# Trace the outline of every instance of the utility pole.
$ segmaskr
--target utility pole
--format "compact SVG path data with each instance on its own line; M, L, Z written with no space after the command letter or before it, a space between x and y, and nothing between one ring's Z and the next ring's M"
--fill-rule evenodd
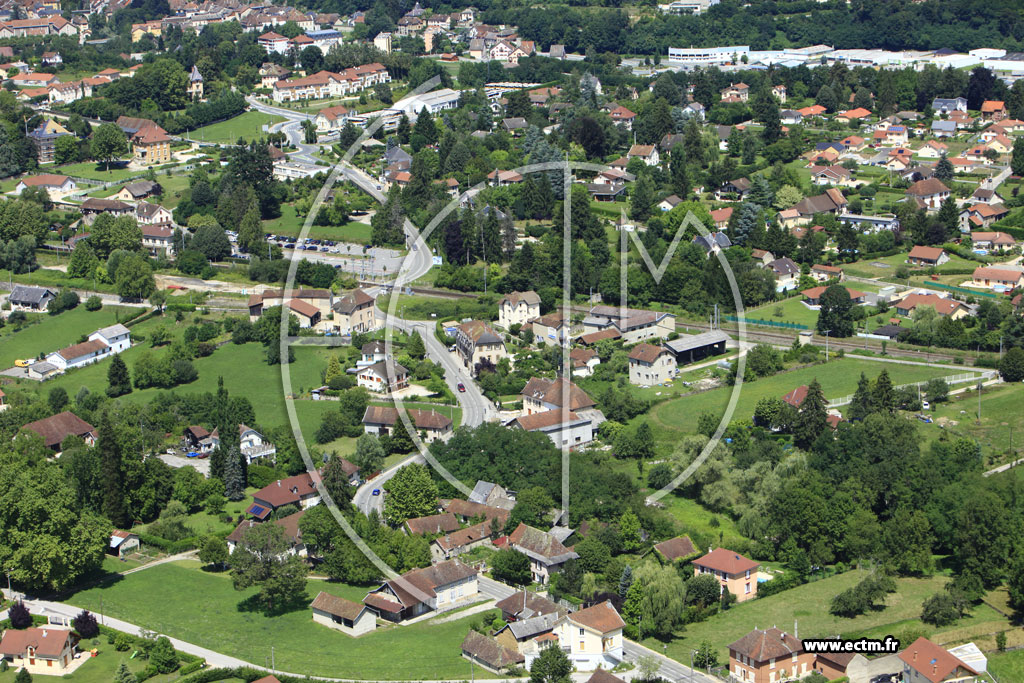
M826 362L828 362L829 358L829 334L831 330L829 329L830 330L825 330L824 332L826 339Z

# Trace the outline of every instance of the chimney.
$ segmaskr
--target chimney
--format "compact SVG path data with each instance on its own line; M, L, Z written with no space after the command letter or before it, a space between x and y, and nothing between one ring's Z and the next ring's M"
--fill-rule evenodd
M279 488L281 485L281 480L279 480L276 482Z
M917 652L916 648L913 652L912 661L916 662Z
M44 628L42 631L42 635L44 638L47 637L47 629Z

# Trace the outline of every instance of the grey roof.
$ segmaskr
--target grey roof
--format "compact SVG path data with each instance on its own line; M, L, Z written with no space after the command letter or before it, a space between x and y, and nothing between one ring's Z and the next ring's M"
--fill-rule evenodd
M46 288L21 285L15 285L8 298L8 300L14 304L25 304L40 305L47 294L51 297L56 295L56 291Z
M115 325L99 329L96 332L106 339L110 339L119 336L130 334L130 330L125 326L121 324L115 324Z
M932 124L931 129L935 131L952 132L956 131L956 123L953 121L949 121L935 120Z
M412 156L400 147L394 147L385 151L385 157L390 165L401 161L412 163Z
M665 346L675 353L681 353L705 346L711 345L727 341L729 336L720 330L714 330L694 335L685 335L671 341L665 343Z
M543 615L509 623L507 627L510 631L517 641L525 640L541 634L551 632L561 615L557 612Z
M772 269L777 274L795 274L800 272L800 268L788 257L782 257L768 264L768 267Z
M52 372L57 370L56 366L48 362L43 361L32 364L29 369L38 373L47 373Z
M549 534L557 539L564 544L569 537L573 535L574 531L573 529L565 526L556 526L549 530Z
M731 247L732 245L731 241L724 232L719 231L708 236L698 235L693 238L692 242L703 248L705 252L711 251L713 243L723 249Z
M496 484L479 480L478 481L468 498L468 501L482 504L486 504L489 495L496 485Z
M159 187L158 183L148 180L139 181L127 184L124 188L135 197L140 197L153 192Z

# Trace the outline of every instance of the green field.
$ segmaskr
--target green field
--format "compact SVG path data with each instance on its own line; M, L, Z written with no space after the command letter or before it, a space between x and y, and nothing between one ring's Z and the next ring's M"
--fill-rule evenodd
M75 278L68 277L65 272L44 268L40 268L30 273L12 275L11 271L0 268L0 281L54 288L54 289L69 288L110 293L115 291L114 285L102 283L91 279Z
M435 320L442 322L470 317L476 319L491 320L497 310L495 297L494 302L482 298L465 297L446 299L421 295L403 295L398 296L396 310L400 317L415 320ZM378 300L378 307L385 311L390 310L390 295L383 295Z
M98 611L102 597L104 613L170 636L233 655L254 664L263 665L273 644L276 665L280 670L300 674L373 680L456 679L467 677L470 665L461 658L459 646L475 616L440 624L420 623L410 626L382 628L356 639L314 623L307 607L272 618L250 608L246 600L255 593L252 589L236 592L228 575L196 571L194 562L182 566L167 564L129 575L105 587L80 591L67 599L71 604ZM306 591L310 601L320 589L357 601L366 595L367 588L310 581ZM476 675L485 676L478 668Z
M235 144L240 136L247 141L264 137L265 133L262 129L262 125L270 125L285 120L284 117L253 111L249 111L231 119L199 128L188 132L187 137L195 141L225 144Z
M951 627L936 629L923 624L919 619L922 601L942 589L949 578L941 576L896 579L897 592L887 596L884 609L870 611L856 618L837 617L829 614L827 605L836 594L856 584L869 573L865 570L855 570L812 582L775 595L737 604L725 613L720 613L703 622L687 625L685 632L668 644L667 655L681 661L688 659L690 650L698 647L706 639L718 650L719 661L728 660L728 644L737 640L754 628L776 627L791 632L797 626L801 637L859 637L862 633L898 635L901 630L910 626L922 629L929 635L935 632L963 628L972 624L991 621L996 612L985 605L972 609L972 614ZM651 639L645 644L655 649L660 649L661 642Z
M348 224L337 226L325 226L311 225L307 238L318 239L328 239L359 244L370 244L372 230L370 224L351 220ZM294 205L286 204L281 207L282 214L280 218L264 221L264 231L271 234L297 237L300 233L306 217L297 215Z
M112 645L108 645L105 636L99 639L96 646L100 653L95 657L90 657L72 674L60 678L77 683L109 683L114 680L114 674L123 661L133 673L140 674L148 665L148 661L140 657L130 658L132 651L117 652ZM17 672L17 668L11 667L5 672L0 673L0 683L13 683ZM145 679L157 683L166 683L179 677L175 673ZM33 674L33 681L56 681L59 677ZM93 648L92 641L82 641L79 645L79 650L87 650ZM89 657L86 653L82 657Z
M826 399L834 399L854 393L861 371L872 379L886 368L895 386L953 374L954 370L918 365L885 363L847 356L830 362L781 373L774 376L743 384L733 419L749 419L759 399L766 397L780 398L793 389L817 379L822 386ZM649 416L642 416L634 420L645 420L650 423L658 440L673 443L682 434L695 432L699 415L708 411L718 416L724 413L733 387L722 387L712 390L665 402L654 407Z
M988 464L997 464L1016 459L1024 442L1024 411L1019 410L1024 403L1024 385L1017 383L983 388L981 400L981 421L976 423L979 405L977 393L973 391L967 392L946 403L938 404L932 416L935 421L932 425L921 425L927 437L937 439L944 432L976 441L980 446ZM1012 445L1016 434L1016 447Z
M931 269L914 267L906 263L907 254L901 253L895 255L861 261L842 266L847 275L869 278L879 278L883 280L896 281L895 271L901 266L907 266L912 277L915 273L919 274ZM936 268L936 272L941 273L951 270L973 269L981 264L968 260L951 253L949 261ZM968 276L958 276L961 281ZM884 264L883 266L874 264Z
M107 182L125 180L132 177L142 175L142 171L116 167L113 163L108 171L105 165L92 162L81 162L53 168L48 172Z
M13 365L14 359L34 359L40 355L56 351L78 342L80 337L91 333L100 328L110 326L127 317L127 313L137 313L137 308L106 306L95 312L86 311L84 306L80 305L74 309L55 316L45 314L29 314L29 319L40 321L29 325L17 332L9 325L0 330L0 368L7 368Z

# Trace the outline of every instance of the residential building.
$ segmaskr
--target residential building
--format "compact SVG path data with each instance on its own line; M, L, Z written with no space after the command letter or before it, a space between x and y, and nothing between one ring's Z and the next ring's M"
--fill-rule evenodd
M810 170L813 184L821 186L826 185L835 185L851 187L855 184L852 178L852 174L850 170L840 165L820 166L810 166Z
M523 655L515 649L508 648L500 644L497 640L470 629L462 642L461 647L462 656L469 661L494 674L502 674L514 667L521 667L526 661Z
M426 410L410 408L406 410L415 429L426 443L430 443L436 440L447 438L453 431L453 423L450 417L434 410ZM374 434L379 436L389 434L393 431L401 419L396 408L392 406L377 406L371 405L366 408L362 421L365 433Z
M264 48L267 53L275 52L281 54L285 54L289 46L289 40L284 36L272 31L271 31L258 36L257 43Z
M382 361L359 369L357 375L357 385L378 393L391 393L407 388L409 376L408 369L396 362ZM389 365L394 367L389 369Z
M431 541L431 555L433 563L440 563L451 559L480 546L489 544L491 539L492 531L495 527L493 522L485 521L463 529L457 529L439 536Z
M409 535L432 535L451 532L460 529L460 524L453 514L449 512L408 519L403 526L403 530Z
M114 197L118 200L125 202L130 202L137 201L155 195L161 194L163 191L159 183L148 180L142 180L126 184Z
M494 639L501 645L522 655L525 659L525 665L529 668L544 649L555 645L557 638L553 631L560 617L568 611L563 609L555 612L534 616L511 622L497 632Z
M107 357L111 350L104 341L97 339L90 339L84 342L73 345L47 355L45 360L63 372L75 368L90 364Z
M90 446L94 444L97 437L94 427L69 411L64 411L55 415L26 424L21 428L34 432L43 438L45 445L59 454L63 441L70 436L80 437Z
M498 303L498 318L497 325L505 329L509 329L514 325L522 325L540 316L540 296L535 292L531 290L524 292L513 292L504 296Z
M26 188L35 188L39 187L45 189L48 193L51 199L58 198L75 191L78 188L76 182L68 176L52 174L39 174L41 175L29 176L20 179L15 187L15 193L20 195Z
M675 354L668 348L645 343L641 343L631 350L628 357L630 383L639 386L649 386L665 384L676 376L677 368Z
M498 484L478 480L475 485L468 498L469 503L479 504L511 511L515 504L515 493L506 489Z
M721 231L727 229L729 221L731 218L734 210L731 206L710 211L710 214L716 230Z
M14 286L7 299L11 306L12 311L33 312L45 311L50 303L56 296L57 292L49 288L30 286L18 284Z
M980 673L940 646L922 636L899 654L899 660L903 663L902 683L967 683L975 681Z
M698 551L688 536L679 536L654 545L655 550L661 558L670 563L674 563L681 560L685 560L698 553Z
M961 96L956 98L938 98L934 99L931 106L935 113L939 115L948 115L954 111L967 112L967 100Z
M974 286L1008 291L1019 287L1024 286L1024 274L1021 270L1010 267L978 267L974 272L972 277Z
M845 279L845 275L841 267L821 264L814 264L810 270L810 274L817 282L825 282L831 280L835 280L841 282Z
M498 519L498 524L503 528L509 516L510 509L495 506L482 503L459 499L441 499L440 504L441 508L454 514L461 522L466 523L475 518L481 518L489 522L494 519ZM514 501L508 501L513 503L508 508L514 507Z
M660 156L656 145L645 145L633 144L627 155L627 159L640 158L647 166L657 166L660 161Z
M622 309L618 306L599 305L591 307L583 321L584 333L591 333L613 328L618 329L625 344L631 344L652 339L665 339L675 331L675 315L670 313L635 309Z
M572 382L564 378L550 379L533 377L526 384L520 394L523 402L523 411L527 415L564 408L567 401L569 411L579 412L594 408L596 404L585 392Z
M893 304L897 315L909 317L922 308L927 307L933 308L939 316L947 316L954 320L960 319L969 315L970 311L966 305L950 297L929 293L910 293Z
M252 464L258 460L271 459L276 455L276 447L266 439L261 433L254 429L243 424L238 425L240 449L242 454L245 457L248 464Z
M1008 215L1008 210L1003 204L989 204L980 202L961 209L959 216L961 232L968 232L974 229L991 227L995 223Z
M489 324L483 321L476 320L461 324L456 329L456 348L465 367L469 369L475 377L481 366L492 367L496 366L501 359L507 357L506 349L501 336L493 330Z
M770 269L776 281L776 288L778 292L787 291L796 287L799 281L800 275L800 267L788 257L783 257L773 261L765 267Z
M539 345L545 345L568 346L570 342L570 322L565 319L561 311L557 311L535 318L530 322L532 329L535 343Z
M368 593L362 602L382 619L399 622L433 611L447 611L474 600L478 593L477 570L464 564L456 558L433 566L409 571L398 578L386 581L378 588Z
M65 672L72 663L76 652L75 638L70 630L46 625L41 627L31 627L21 630L8 627L0 641L0 657L16 670L25 669L29 674L58 676Z
M392 50L392 34L389 32L380 32L373 40L374 47L387 54L390 54Z
M810 223L816 214L827 213L839 216L845 209L848 203L840 190L832 188L827 190L824 194L812 197L806 197L791 208L799 214L794 224L800 225Z
M134 155L134 161L139 164L149 166L168 163L172 160L170 146L171 139L161 127L155 125L144 127L133 135L131 139Z
M729 645L729 671L731 680L754 683L766 683L778 681L796 680L810 674L814 668L815 655L804 651L802 641L795 636L773 627L768 629L756 629Z
M815 307L820 306L822 297L827 288L826 286L822 285L804 290L801 293L805 304L811 307ZM846 290L851 300L856 306L864 303L866 295L862 292L846 287Z
M189 74L186 90L187 95L194 100L199 100L203 98L204 94L204 82L201 74L195 65L193 65Z
M315 120L318 133L327 133L341 130L349 120L353 112L341 104L336 106L328 107L319 110L316 115Z
M279 557L291 555L304 558L308 556L308 549L302 538L302 534L299 524L307 509L303 509L295 513L268 523L281 527L288 548ZM246 532L258 524L259 520L266 519L266 514L261 518L243 520L225 539L227 544L230 555L244 539ZM255 504L250 510L256 509Z
M1006 233L1000 232L986 232L980 231L970 233L971 242L973 247L977 248L993 250L1003 250L1012 248L1015 244L1014 238Z
M717 254L723 250L733 246L731 241L724 231L718 231L707 235L695 235L691 241L702 249L709 258L713 255Z
M336 629L350 636L356 637L375 630L376 626L375 615L364 605L321 591L310 605L314 622Z
M42 122L28 134L29 139L33 142L36 148L38 162L41 164L54 162L55 153L55 145L58 138L72 134L57 121L49 119Z
M908 255L907 262L913 265L933 267L941 265L949 260L948 254L940 247L932 247L920 245L915 245L910 251Z
M273 482L253 494L253 504L246 513L258 519L264 519L275 509L289 505L295 505L303 509L307 509L319 503L321 499L312 476L307 471L303 473Z
M942 204L950 195L950 190L941 181L936 178L929 178L917 181L906 190L907 197L916 202L919 208L924 208L929 211L938 211Z
M501 611L503 620L507 622L519 621L545 615L555 615L565 612L565 608L561 607L555 602L532 591L523 590L496 602L495 607Z
M877 232L881 230L896 231L900 225L896 216L892 214L882 214L871 216L857 214L843 213L839 217L840 222L846 223L866 232Z
M558 644L566 653L577 670L582 671L592 671L599 668L610 669L622 662L624 657L622 632L625 624L611 603L606 601L584 609L564 615L557 622L553 632L558 638Z
M299 289L288 292L276 289L266 289L259 293L250 295L248 302L250 321L254 321L260 317L264 310L278 306L282 306L288 301L299 300L312 305L319 311L321 318L327 316L332 310L333 295L329 289Z
M556 446L570 450L589 444L592 440L596 429L590 417L579 415L573 411L549 410L544 412L522 415L510 421L508 426L530 432L539 432L547 435Z
M508 546L526 555L530 560L532 580L536 582L545 584L549 583L551 576L559 571L566 561L579 558L578 554L567 548L554 536L549 533L521 523L507 538Z
M727 103L732 102L745 102L749 100L749 93L750 89L748 85L742 82L737 84L732 84L720 91L721 100Z
M570 359L571 373L573 377L579 376L584 377L592 376L595 368L602 362L594 349L584 348L574 348L570 350Z
M351 292L340 296L330 307L333 314L333 319L330 324L334 331L344 336L370 332L379 328L375 312L375 299L359 287Z
M989 100L982 103L980 111L982 120L998 122L1007 117L1007 110L1004 101L995 101Z
M757 591L757 575L760 564L741 555L725 548L717 548L700 558L693 561L695 577L702 574L710 574L719 580L722 592L727 590L735 596L737 601L745 601L756 597Z

